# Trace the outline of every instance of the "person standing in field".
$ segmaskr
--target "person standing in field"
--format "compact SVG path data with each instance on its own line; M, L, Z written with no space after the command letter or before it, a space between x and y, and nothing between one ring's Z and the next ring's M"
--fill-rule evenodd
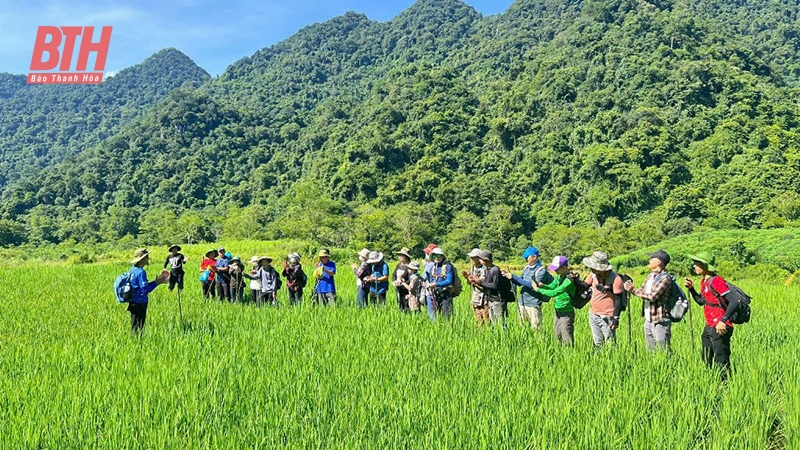
M592 271L586 278L585 282L592 286L592 294L588 313L590 327L592 332L594 345L600 347L607 343L616 344L616 330L619 325L619 320L622 307L622 296L624 292L622 278L614 271L606 253L596 250L591 256L583 259L583 264Z
M420 309L422 293L422 279L419 274L420 266L419 262L413 261L408 264L408 282L403 284L408 293L407 298L409 309L412 313L418 313Z
M435 300L436 308L443 317L447 318L451 316L453 299L450 290L453 286L455 274L455 270L452 264L447 260L442 248L436 247L429 252L433 261L430 273L430 279L426 287L432 290Z
M184 278L185 272L183 266L189 260L181 253L181 247L178 245L171 245L168 250L170 253L167 257L164 263L163 269L167 269L168 265L170 268L170 277L168 289L171 293L177 284L178 292L182 292L184 288Z
M406 247L402 247L400 251L396 252L398 256L398 263L392 273L392 283L396 291L398 307L402 312L409 312L408 295L408 291L405 286L409 280L409 275L407 271L408 264L411 262L410 250Z
M277 295L281 281L278 272L272 265L273 258L266 256L262 256L258 262L260 267L254 275L261 280L261 290L260 297L262 303L266 303L267 305L278 306Z
M374 305L385 305L386 301L386 293L388 289L389 269L388 265L384 260L384 255L380 252L371 252L367 261L371 269L371 275L367 280L369 284L369 295L370 303Z
M695 255L688 255L692 259L695 273L701 277L699 294L695 288L692 278L685 278L684 283L697 304L703 306L706 323L702 336L702 356L704 361L709 368L718 367L722 372L723 380L727 379L731 370L731 341L734 329L731 318L739 306L739 300L732 296L729 297L730 290L724 278L718 275L713 255L708 252L702 252Z
M317 280L316 294L317 300L321 305L332 306L335 304L336 296L335 282L334 278L336 273L336 263L330 260L330 252L326 249L322 249L319 253L317 267L315 271L315 277Z
M371 265L367 263L367 261L371 252L367 248L363 248L358 254L360 264L350 264L356 277L356 283L357 287L356 296L356 306L360 308L367 306L367 301L369 293L369 284L367 280L371 274Z
M485 297L484 291L480 287L480 283L484 280L486 272L486 268L481 261L480 256L481 249L474 248L468 255L472 262L472 266L469 272L462 270L462 275L471 287L471 304L476 322L476 327L481 328L484 324L489 323L489 307Z
M149 293L153 291L157 286L168 282L170 277L170 273L167 269L162 270L161 274L152 282L148 282L146 273L144 269L150 262L150 251L144 248L136 250L132 261L133 267L130 273L131 288L134 292L133 297L128 304L127 310L131 313L131 328L134 333L140 332L144 328L146 320L147 310L149 303Z
M235 256L230 259L230 265L229 265L231 301L234 303L239 303L242 299L244 291L245 279L245 268L239 256Z
M422 278L423 278L423 295L430 319L435 321L436 314L438 307L433 289L427 286L432 277L432 272L435 265L431 256L430 252L438 246L434 244L429 244L423 251L425 258L424 270Z
M253 256L250 261L251 267L249 274L243 275L250 280L251 301L256 305L260 306L261 302L261 278L257 276L257 274L259 267L259 256Z
M223 247L220 247L218 251L219 255L219 258L216 262L216 276L215 278L218 296L221 301L225 301L226 300L230 302L231 298L230 283L230 253L227 253Z
M649 268L651 272L640 289L636 289L632 281L624 282L624 289L643 300L642 311L644 318L644 332L647 350L670 350L671 330L671 321L667 313L665 305L669 298L672 281L669 275L665 270L670 261L670 256L663 250L659 250L653 253L649 253Z
M522 257L526 264L519 276L506 272L502 274L513 282L512 283L521 287L521 291L518 298L518 303L519 321L524 325L528 322L532 330L536 331L541 328L542 320L542 314L541 307L543 302L549 301L549 298L534 290L534 287L538 285L548 285L553 282L554 278L543 266L540 260L539 251L536 247L530 246L523 252Z
M488 304L490 322L494 325L500 324L505 328L508 314L507 305L501 297L499 287L501 272L499 267L493 264L493 255L491 251L485 250L480 250L479 257L482 264L485 268L485 274L482 281L474 278L470 281L483 289L484 299Z
M211 249L206 252L205 257L200 265L200 278L202 285L202 290L204 298L216 298L216 292L214 279L216 274L216 260L218 253L216 249Z
M554 258L548 269L557 275L550 284L544 285L537 284L533 288L534 292L537 292L552 299L555 312L554 317L554 331L556 339L565 345L572 346L574 341L574 321L575 315L571 299L575 292L576 287L568 277L568 258L562 255Z
M289 296L289 302L291 306L300 305L302 302L303 291L307 283L307 277L300 263L301 256L297 253L292 253L286 256L288 260L283 260L283 270L282 274L287 282L287 289Z

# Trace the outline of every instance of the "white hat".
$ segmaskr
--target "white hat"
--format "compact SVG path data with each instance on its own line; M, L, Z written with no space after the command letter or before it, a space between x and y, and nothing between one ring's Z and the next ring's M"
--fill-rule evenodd
M479 257L480 257L480 252L482 251L478 248L473 248L468 255L470 258Z
M371 252L367 261L365 261L369 264L373 264L379 262L384 259L384 255L380 252Z

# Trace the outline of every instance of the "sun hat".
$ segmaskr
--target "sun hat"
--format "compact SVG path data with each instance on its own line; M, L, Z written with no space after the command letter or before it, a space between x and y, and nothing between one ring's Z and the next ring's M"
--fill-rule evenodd
M670 261L671 260L669 254L665 251L660 249L655 252L651 253L647 253L650 258L654 258L658 259L662 262L664 266L668 265Z
M181 251L182 250L180 245L174 244L168 248L168 252L169 251L171 252L173 248L177 248L177 251Z
M217 250L212 248L213 249L209 249L205 254L205 255L207 258L209 254L213 254L214 259L215 258L218 256L218 252Z
M330 257L330 254L328 250L326 249L321 249L318 254L318 258L325 257Z
M603 272L608 271L613 269L613 266L609 262L607 254L601 251L595 251L591 256L583 259L583 264L591 269L597 270Z
M418 262L414 261L410 263L409 262L408 269L417 271L420 269L420 265Z
M430 244L422 251L427 255L431 254L432 250L433 250L439 247L434 244Z
M480 260L491 261L493 260L493 255L491 251L487 250L481 250L479 256Z
M478 248L473 248L468 255L469 259L470 258L480 257L481 250Z
M230 258L231 262L232 262L236 261L241 262L241 260L239 256L235 256L232 258Z
M132 264L136 265L149 255L151 252L144 248L140 248L142 249L137 249L134 253L134 258L133 256Z
M411 259L411 257L409 253L410 251L410 249L406 247L404 247L399 250L400 251L395 252L395 254L400 255L406 256L407 258Z
M539 251L536 247L532 246L528 246L525 250L522 255L523 260L527 260L528 257L533 256L537 256L539 255Z
M374 264L379 262L383 260L384 256L381 252L379 252L375 251L370 253L368 258L366 262L368 263L366 264Z
M708 272L716 273L717 271L715 264L715 258L710 252L706 251L702 251L694 255L688 255L688 257L694 261L702 263L705 267Z
M254 265L259 263L259 257L257 256L253 256L250 261L251 264L255 264Z
M548 267L549 270L554 271L558 270L560 268L569 266L568 265L568 258L565 256L556 256L552 261L552 262Z
M261 256L258 261L260 265L261 261L266 260L270 262L270 264L273 260L273 258L268 256Z
M445 255L442 249L438 247L434 247L430 252L431 255L440 255L444 256Z
M371 251L366 248L364 248L358 252L358 256L361 258L365 259L365 260L369 258L370 252Z

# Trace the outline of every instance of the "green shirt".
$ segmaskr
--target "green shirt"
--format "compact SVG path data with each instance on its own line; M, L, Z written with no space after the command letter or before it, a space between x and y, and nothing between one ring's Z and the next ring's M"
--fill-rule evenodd
M574 311L570 297L575 293L576 287L566 275L561 275L554 279L549 285L543 286L538 288L538 292L545 296L550 297L553 302L555 310L559 312L570 312Z

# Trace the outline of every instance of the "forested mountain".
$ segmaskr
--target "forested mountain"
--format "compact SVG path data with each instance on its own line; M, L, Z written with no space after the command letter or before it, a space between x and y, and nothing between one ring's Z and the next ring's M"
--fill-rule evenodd
M122 127L141 115L149 107L165 97L167 93L185 83L195 87L210 79L209 75L177 49L164 49L138 65L123 70L100 85L27 85L25 75L0 74L0 192L10 181L31 177L44 167L51 166L66 157L93 147L122 129Z
M775 227L800 219L799 8L789 0L727 2L720 0L518 0L503 14L485 18L459 0L421 0L392 20L380 23L354 12L301 30L294 36L231 65L224 74L199 86L178 89L119 133L8 190L3 199L4 226L33 241L121 239L127 235L148 242L232 237L306 239L337 246L370 244L385 249L400 242L412 246L436 238L456 252L477 243L503 253L534 237L571 227L593 233L603 230L621 242L619 251L698 228ZM3 82L0 94L15 87Z

